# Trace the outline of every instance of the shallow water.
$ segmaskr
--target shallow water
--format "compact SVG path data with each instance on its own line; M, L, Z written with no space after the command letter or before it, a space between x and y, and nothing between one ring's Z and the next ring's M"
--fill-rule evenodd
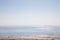
M4 26L2 27L1 25L0 27L0 36L38 36L42 35L53 36L60 36L60 26L44 26L46 27L42 26L38 27L26 26L14 26L16 27L12 26L6 26L8 27Z

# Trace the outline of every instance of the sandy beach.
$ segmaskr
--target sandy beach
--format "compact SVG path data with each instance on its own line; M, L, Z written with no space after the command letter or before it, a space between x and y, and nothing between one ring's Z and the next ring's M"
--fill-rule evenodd
M7 37L0 37L0 40L60 40L60 36L39 36L27 37L29 36L25 37L11 37L5 36Z

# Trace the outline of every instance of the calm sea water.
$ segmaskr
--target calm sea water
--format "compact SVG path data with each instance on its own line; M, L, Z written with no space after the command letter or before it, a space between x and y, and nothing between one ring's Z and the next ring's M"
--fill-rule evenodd
M60 36L60 26L44 26L46 27L42 26L38 27L26 26L14 26L16 27L10 26L6 26L8 27L4 26L2 27L1 25L0 27L0 36L38 36L42 35L55 36Z

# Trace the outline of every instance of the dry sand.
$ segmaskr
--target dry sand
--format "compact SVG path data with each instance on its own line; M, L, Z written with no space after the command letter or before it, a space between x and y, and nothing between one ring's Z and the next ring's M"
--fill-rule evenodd
M11 37L6 36L4 37L0 37L0 40L60 40L60 36L38 36L28 37L30 36L22 37L17 37L19 36Z

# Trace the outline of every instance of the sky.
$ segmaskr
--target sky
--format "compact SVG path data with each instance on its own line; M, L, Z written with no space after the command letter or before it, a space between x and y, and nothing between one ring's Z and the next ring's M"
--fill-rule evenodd
M3 25L1 26L5 25L3 26L8 25L60 25L60 0L0 0L0 26Z

